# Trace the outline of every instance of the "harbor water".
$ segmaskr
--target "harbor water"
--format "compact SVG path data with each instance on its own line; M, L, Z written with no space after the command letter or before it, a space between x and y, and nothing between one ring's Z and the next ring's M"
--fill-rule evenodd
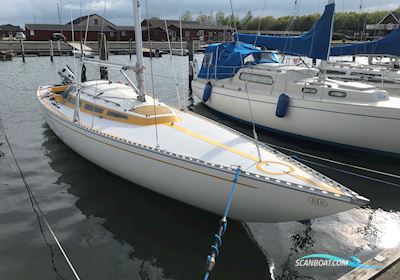
M48 57L27 57L24 64L20 58L0 63L0 118L6 134L0 131L0 279L75 279L28 194L6 140L6 135L27 182L70 259L82 279L174 279L179 280L202 279L206 260L220 217L154 193L103 170L72 151L57 138L45 122L36 97L37 86L60 82L57 72L67 63L74 72L79 73L79 60L71 57L55 57L53 64ZM394 178L301 156L311 161L310 166L372 200L369 206L322 218L306 221L270 224L230 222L216 267L210 279L283 279L336 279L352 269L351 267L296 267L296 260L304 256L317 253L334 255L346 259L354 256L364 261L374 256L383 249L400 246L400 180ZM187 93L188 57L164 57L153 60L153 65L145 58L147 91L153 92L158 99L172 105L178 105L176 83L184 104L197 113L218 121L248 135L252 135L251 127L230 119L211 110ZM298 151L354 165L400 175L400 158L352 150L320 143L315 143L267 131L258 130L259 140L281 147L283 152L294 156ZM109 56L112 62L131 63L128 56ZM337 169L391 182L391 185L342 172ZM98 68L88 65L87 78L98 78ZM116 71L109 71L110 80L123 81L123 77ZM175 78L172 63L177 67ZM152 68L153 80L149 74Z

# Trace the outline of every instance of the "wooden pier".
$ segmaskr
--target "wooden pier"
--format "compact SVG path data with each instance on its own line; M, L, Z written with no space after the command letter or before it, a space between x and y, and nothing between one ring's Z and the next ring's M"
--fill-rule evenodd
M39 56L50 56L52 52L54 56L67 55L72 55L73 48L63 41L49 43L49 41L24 41L23 44L24 54L28 56L36 55ZM123 41L108 41L109 51L112 54L130 54L135 47L135 42ZM15 55L22 55L21 45L21 41L0 41L0 50L12 50ZM152 42L152 47L154 50L167 51L169 50L168 42ZM98 41L89 41L85 44L94 50L97 55L98 52ZM171 42L172 49L181 49L181 42ZM201 50L201 45L204 44L194 40L194 47L195 51ZM150 42L143 42L143 47L150 49ZM188 47L186 41L182 44L185 50Z
M400 271L400 246L392 249L388 249L381 252L374 257L365 262L364 265L377 266L382 266L382 269L374 269L356 268L351 271L338 279L339 280L370 280L374 279L379 280L390 280L399 279Z

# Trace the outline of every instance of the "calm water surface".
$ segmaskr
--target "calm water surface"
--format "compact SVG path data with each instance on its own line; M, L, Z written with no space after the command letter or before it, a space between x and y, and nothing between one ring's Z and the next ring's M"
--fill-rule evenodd
M74 70L74 60L70 57L56 57L53 64L47 58L27 57L25 65L18 57L12 62L0 62L0 117L18 161L37 200L82 279L202 279L205 259L220 217L153 193L117 177L89 162L68 148L54 135L45 122L34 93L38 86L59 82L57 70L67 63ZM230 222L221 253L211 279L335 279L351 269L345 268L295 268L295 260L307 254L324 253L347 258L354 255L364 261L382 249L398 246L400 242L400 188L366 180L318 166L311 166L371 199L370 207L348 211L334 216L302 222L267 224ZM49 232L35 212L3 134L0 132L0 279L74 279ZM400 159L391 157L341 149L326 145L312 143L260 130L258 135L262 141L305 152L400 175ZM151 85L150 76L146 75L148 91L154 91L158 98L170 104L177 104L175 85L173 74L169 57L154 60L154 89ZM251 134L249 126L228 120L186 95L185 102L196 112L235 128L244 133ZM187 58L174 57L181 95L187 92ZM130 63L128 56L111 56L112 61ZM98 70L88 65L88 79L95 78ZM117 80L123 80L117 72L110 72L110 78ZM149 60L145 62L150 73ZM373 175L380 179L390 179Z

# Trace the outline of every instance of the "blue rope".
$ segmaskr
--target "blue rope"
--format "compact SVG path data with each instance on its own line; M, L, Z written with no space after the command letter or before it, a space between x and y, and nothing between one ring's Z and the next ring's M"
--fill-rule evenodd
M337 171L354 176L369 180L385 184L397 187L400 187L400 184L398 184L391 182L383 180L368 176L352 172L337 168L322 164L307 160L299 157L295 155L294 155L291 157L299 161L312 164L329 169Z
M240 174L240 168L238 167L236 171L236 172L232 185L231 191L229 195L228 200L224 213L224 214L225 219L228 215L229 210L230 208L234 193L235 193L236 187L237 182Z
M222 244L222 237L225 233L227 228L227 219L233 198L240 173L241 172L240 167L237 167L234 179L232 183L231 190L229 194L227 203L224 211L224 215L220 222L218 233L214 235L215 240L213 245L211 247L211 254L207 256L206 267L206 271L204 276L204 280L208 280L211 272L215 265L216 258L220 252L220 248Z

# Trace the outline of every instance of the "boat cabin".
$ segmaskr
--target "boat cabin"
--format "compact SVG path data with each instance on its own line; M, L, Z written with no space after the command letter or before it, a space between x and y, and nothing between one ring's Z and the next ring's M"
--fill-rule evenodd
M121 83L113 83L114 87L104 87L110 84L107 80L103 83L97 83L89 82L85 83L85 91L80 91L80 111L84 113L104 119L125 123L137 125L150 125L179 122L179 118L175 114L169 107L157 101L154 105L151 99L146 102L141 102L137 100L137 96L133 89ZM77 89L75 85L54 86L49 90L52 94L51 96L57 104L74 109L76 105L77 93Z
M274 63L278 64L280 63L278 58L274 52L264 51L249 44L245 44L238 42L225 42L227 43L212 44L207 47L205 53L200 71L198 75L199 78L208 79L214 79L218 80L233 77L239 70L239 69L265 63Z

